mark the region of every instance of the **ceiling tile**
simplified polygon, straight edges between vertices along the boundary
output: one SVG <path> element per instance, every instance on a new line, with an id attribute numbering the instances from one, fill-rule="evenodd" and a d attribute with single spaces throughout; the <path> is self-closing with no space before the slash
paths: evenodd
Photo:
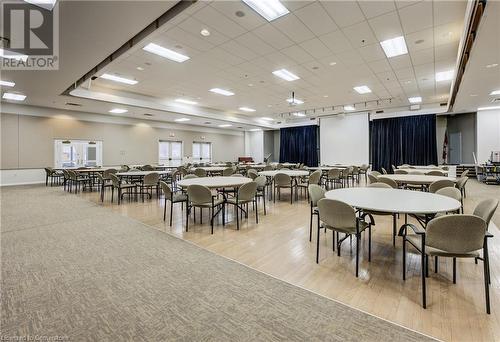
<path id="1" fill-rule="evenodd" d="M 399 10 L 399 15 L 401 19 L 401 24 L 406 35 L 413 32 L 420 31 L 433 26 L 433 6 L 431 1 L 423 1 L 411 6 L 405 7 Z"/>
<path id="2" fill-rule="evenodd" d="M 445 60 L 456 59 L 458 55 L 458 42 L 454 43 L 444 45 L 440 45 L 435 47 L 435 60 L 438 61 Z"/>
<path id="3" fill-rule="evenodd" d="M 315 2 L 298 10 L 294 14 L 317 36 L 337 30 L 338 28 L 337 26 L 319 2 Z"/>
<path id="4" fill-rule="evenodd" d="M 345 65 L 348 66 L 354 66 L 365 63 L 364 62 L 364 61 L 359 54 L 355 50 L 351 50 L 351 51 L 344 52 L 337 54 L 338 59 Z"/>
<path id="5" fill-rule="evenodd" d="M 396 76 L 399 81 L 403 80 L 412 79 L 414 78 L 414 71 L 412 67 L 408 68 L 396 69 L 394 72 Z"/>
<path id="6" fill-rule="evenodd" d="M 399 56 L 389 58 L 389 62 L 391 65 L 393 69 L 397 69 L 408 68 L 412 66 L 410 58 L 408 54 Z"/>
<path id="7" fill-rule="evenodd" d="M 350 40 L 352 47 L 360 47 L 372 44 L 378 42 L 372 31 L 370 27 L 366 21 L 363 22 L 341 29 L 343 30 L 345 36 Z"/>
<path id="8" fill-rule="evenodd" d="M 201 30 L 205 28 L 209 30 L 211 34 L 207 37 L 204 37 L 204 41 L 205 40 L 212 44 L 217 45 L 221 44 L 229 40 L 229 38 L 217 31 L 213 26 L 207 25 L 196 19 L 191 17 L 179 24 L 180 28 L 194 35 L 200 35 Z"/>
<path id="9" fill-rule="evenodd" d="M 252 30 L 258 27 L 267 23 L 267 20 L 254 11 L 242 1 L 213 1 L 209 4 L 218 11 L 225 15 L 230 20 L 234 21 L 243 27 L 248 30 Z M 246 14 L 243 17 L 239 17 L 235 14 L 237 11 L 241 11 Z"/>
<path id="10" fill-rule="evenodd" d="M 252 32 L 249 32 L 237 38 L 236 41 L 243 46 L 251 50 L 257 54 L 262 55 L 271 53 L 276 50 L 270 45 L 266 43 L 258 37 Z"/>
<path id="11" fill-rule="evenodd" d="M 268 23 L 268 24 L 261 26 L 253 31 L 257 36 L 270 45 L 277 49 L 281 49 L 290 46 L 294 44 L 292 40 L 291 40 L 285 35 L 280 31 Z"/>
<path id="12" fill-rule="evenodd" d="M 383 41 L 389 39 L 395 38 L 403 35 L 403 32 L 397 12 L 392 12 L 370 19 L 368 21 L 376 36 L 379 41 Z"/>
<path id="13" fill-rule="evenodd" d="M 344 27 L 352 25 L 366 20 L 358 5 L 356 1 L 332 1 L 326 0 L 320 2 L 339 27 Z"/>
<path id="14" fill-rule="evenodd" d="M 383 59 L 381 60 L 370 62 L 368 64 L 370 68 L 374 73 L 378 73 L 392 70 L 392 69 L 387 59 Z"/>
<path id="15" fill-rule="evenodd" d="M 430 48 L 434 46 L 434 33 L 432 28 L 427 29 L 409 34 L 405 38 L 407 45 L 409 52 L 417 51 Z"/>
<path id="16" fill-rule="evenodd" d="M 349 41 L 345 36 L 342 31 L 339 30 L 319 37 L 322 42 L 334 53 L 340 53 L 345 51 L 352 50 L 353 48 Z"/>
<path id="17" fill-rule="evenodd" d="M 240 44 L 238 44 L 235 40 L 231 40 L 231 41 L 225 43 L 220 46 L 223 49 L 229 52 L 234 55 L 244 59 L 246 60 L 250 60 L 257 57 L 257 56 L 252 50 L 245 47 Z"/>
<path id="18" fill-rule="evenodd" d="M 293 46 L 283 49 L 280 51 L 284 54 L 295 61 L 299 64 L 300 64 L 313 60 L 314 58 L 302 48 L 301 47 L 297 45 L 293 45 Z"/>
<path id="19" fill-rule="evenodd" d="M 359 48 L 358 51 L 361 55 L 365 61 L 370 62 L 380 60 L 385 60 L 386 57 L 380 45 L 381 44 L 376 43 L 363 47 Z"/>
<path id="20" fill-rule="evenodd" d="M 229 19 L 224 15 L 210 6 L 207 6 L 202 9 L 194 14 L 193 16 L 200 21 L 213 27 L 220 32 L 224 32 L 224 34 L 232 38 L 234 38 L 246 32 L 244 28 L 233 21 Z"/>
<path id="21" fill-rule="evenodd" d="M 467 1 L 433 1 L 434 9 L 434 24 L 436 26 L 458 21 L 464 22 L 464 15 L 467 5 Z"/>
<path id="22" fill-rule="evenodd" d="M 366 18 L 371 18 L 396 10 L 394 3 L 394 1 L 357 1 Z"/>
<path id="23" fill-rule="evenodd" d="M 272 25 L 278 29 L 296 43 L 299 43 L 311 39 L 315 37 L 313 33 L 294 15 L 291 13 L 273 21 Z"/>
<path id="24" fill-rule="evenodd" d="M 419 65 L 423 64 L 432 63 L 434 62 L 434 48 L 429 48 L 427 49 L 410 52 L 410 55 L 413 65 Z"/>
<path id="25" fill-rule="evenodd" d="M 306 41 L 300 44 L 301 47 L 316 59 L 320 59 L 325 57 L 331 55 L 331 52 L 322 41 L 317 38 L 314 38 L 314 39 Z"/>
<path id="26" fill-rule="evenodd" d="M 435 45 L 448 44 L 454 42 L 459 42 L 462 32 L 463 26 L 463 22 L 456 22 L 447 24 L 434 27 L 434 41 Z"/>

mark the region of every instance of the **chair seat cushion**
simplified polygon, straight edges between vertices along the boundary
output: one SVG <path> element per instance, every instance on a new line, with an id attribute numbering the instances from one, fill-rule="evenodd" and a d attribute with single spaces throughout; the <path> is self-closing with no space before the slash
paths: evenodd
<path id="1" fill-rule="evenodd" d="M 228 198 L 226 202 L 230 204 L 234 204 L 239 203 L 237 204 L 243 204 L 251 202 L 251 200 L 240 200 L 237 202 L 236 198 L 234 197 L 230 198 Z"/>
<path id="2" fill-rule="evenodd" d="M 186 201 L 187 199 L 187 195 L 182 193 L 174 193 L 172 199 L 173 202 L 179 202 Z"/>
<path id="3" fill-rule="evenodd" d="M 425 247 L 426 251 L 426 254 L 433 256 L 454 257 L 468 258 L 472 258 L 479 257 L 480 255 L 479 251 L 475 251 L 467 253 L 454 253 L 442 250 L 428 246 Z M 421 246 L 421 237 L 418 235 L 408 235 L 407 234 L 406 239 L 413 243 L 415 245 L 419 247 Z"/>
<path id="4" fill-rule="evenodd" d="M 207 208 L 211 208 L 212 206 L 212 202 L 207 202 L 205 203 L 192 203 L 193 206 Z M 222 199 L 214 199 L 214 203 L 213 201 L 214 206 L 220 205 L 220 204 L 224 203 L 224 200 Z"/>
<path id="5" fill-rule="evenodd" d="M 119 186 L 123 189 L 124 188 L 129 188 L 136 187 L 136 184 L 121 184 L 121 186 Z"/>
<path id="6" fill-rule="evenodd" d="M 355 234 L 356 232 L 356 228 L 355 226 L 351 227 L 333 227 L 325 224 L 323 227 L 327 229 L 349 234 Z M 359 221 L 359 232 L 361 232 L 365 230 L 369 225 L 367 222 L 363 221 Z"/>

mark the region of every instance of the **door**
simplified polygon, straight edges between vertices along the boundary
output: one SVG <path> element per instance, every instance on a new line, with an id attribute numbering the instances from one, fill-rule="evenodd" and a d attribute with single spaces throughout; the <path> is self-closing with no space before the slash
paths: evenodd
<path id="1" fill-rule="evenodd" d="M 87 167 L 93 167 L 102 165 L 102 142 L 100 141 L 65 140 L 55 140 L 55 168 L 62 168 Z"/>
<path id="2" fill-rule="evenodd" d="M 159 165 L 176 166 L 180 166 L 182 163 L 183 154 L 182 145 L 182 141 L 159 141 Z"/>
<path id="3" fill-rule="evenodd" d="M 462 145 L 461 132 L 456 132 L 454 133 L 450 133 L 449 136 L 449 163 L 452 164 L 461 164 L 462 162 Z"/>

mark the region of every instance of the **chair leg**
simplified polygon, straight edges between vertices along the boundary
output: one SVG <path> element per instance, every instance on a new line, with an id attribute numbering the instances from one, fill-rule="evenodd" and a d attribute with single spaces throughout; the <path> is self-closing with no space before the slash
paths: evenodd
<path id="1" fill-rule="evenodd" d="M 371 262 L 371 223 L 368 227 L 368 261 Z"/>
<path id="2" fill-rule="evenodd" d="M 426 260 L 425 265 L 425 269 L 426 277 L 429 277 L 429 267 L 428 269 L 429 261 L 429 257 L 427 254 L 425 257 Z"/>
<path id="3" fill-rule="evenodd" d="M 421 257 L 421 268 L 422 288 L 422 304 L 424 309 L 426 309 L 426 278 L 425 274 L 426 264 L 425 243 L 425 238 L 426 237 L 422 236 Z"/>
<path id="4" fill-rule="evenodd" d="M 359 247 L 360 237 L 357 233 L 356 235 L 356 273 L 355 271 L 357 278 L 359 274 Z"/>
<path id="5" fill-rule="evenodd" d="M 256 198 L 254 198 L 255 208 L 255 214 L 256 220 L 256 224 L 258 224 L 258 206 Z"/>
<path id="6" fill-rule="evenodd" d="M 211 219 L 211 233 L 213 236 L 214 224 L 214 208 L 212 205 L 210 213 Z M 202 211 L 201 207 L 200 210 L 201 210 L 200 217 L 200 222 L 201 224 Z"/>
<path id="7" fill-rule="evenodd" d="M 239 207 L 238 206 L 236 203 L 235 208 L 236 212 L 237 226 L 237 230 L 239 230 L 239 216 L 240 216 L 238 212 Z"/>
<path id="8" fill-rule="evenodd" d="M 263 198 L 264 214 L 264 215 L 268 215 L 266 213 L 266 203 L 265 196 L 266 198 L 265 190 L 264 188 L 262 199 Z"/>
<path id="9" fill-rule="evenodd" d="M 393 246 L 395 246 L 396 237 L 397 231 L 396 233 L 397 229 L 397 219 L 396 214 L 393 214 Z"/>
<path id="10" fill-rule="evenodd" d="M 312 229 L 313 213 L 313 208 L 311 203 L 310 216 L 310 224 L 309 239 L 310 243 L 312 239 Z"/>
<path id="11" fill-rule="evenodd" d="M 485 291 L 485 295 L 486 307 L 487 314 L 490 314 L 490 305 L 489 284 L 489 263 L 488 248 L 487 243 L 485 237 L 485 241 L 483 249 L 484 278 Z"/>
<path id="12" fill-rule="evenodd" d="M 316 248 L 317 246 L 316 255 L 316 262 L 318 265 L 319 261 L 319 246 L 320 234 L 320 230 L 321 228 L 319 224 L 319 219 L 318 217 L 318 221 L 317 238 L 317 244 Z"/>
<path id="13" fill-rule="evenodd" d="M 453 283 L 456 284 L 456 259 L 454 256 L 453 261 Z"/>
<path id="14" fill-rule="evenodd" d="M 438 256 L 435 256 L 434 259 L 435 263 L 434 267 L 435 269 L 435 273 L 438 273 Z"/>
<path id="15" fill-rule="evenodd" d="M 172 226 L 173 210 L 173 203 L 171 200 L 170 209 L 170 227 Z"/>
<path id="16" fill-rule="evenodd" d="M 403 236 L 403 242 L 402 255 L 403 265 L 402 269 L 403 275 L 403 281 L 407 280 L 406 279 L 406 236 Z"/>
<path id="17" fill-rule="evenodd" d="M 166 218 L 166 212 L 167 202 L 167 198 L 165 198 L 164 203 L 164 213 L 163 217 L 164 215 L 163 219 L 165 222 Z"/>

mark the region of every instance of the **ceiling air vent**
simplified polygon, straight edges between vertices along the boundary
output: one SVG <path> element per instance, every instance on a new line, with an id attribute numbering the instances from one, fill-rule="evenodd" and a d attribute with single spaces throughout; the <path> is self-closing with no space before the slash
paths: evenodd
<path id="1" fill-rule="evenodd" d="M 447 106 L 447 103 L 440 103 L 440 106 Z"/>
<path id="2" fill-rule="evenodd" d="M 377 109 L 376 114 L 379 114 L 384 113 L 384 110 L 378 110 Z"/>
<path id="3" fill-rule="evenodd" d="M 155 115 L 149 113 L 145 113 L 144 116 L 146 116 L 151 117 Z"/>
<path id="4" fill-rule="evenodd" d="M 67 102 L 66 105 L 69 106 L 81 107 L 82 105 L 77 103 Z"/>

